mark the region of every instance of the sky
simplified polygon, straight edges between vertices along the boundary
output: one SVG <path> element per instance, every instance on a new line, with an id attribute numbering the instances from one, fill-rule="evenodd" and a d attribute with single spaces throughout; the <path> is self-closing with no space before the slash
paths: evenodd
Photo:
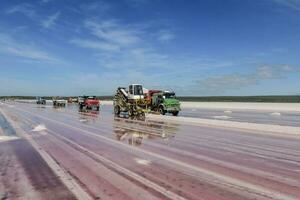
<path id="1" fill-rule="evenodd" d="M 2 0 L 0 6 L 0 95 L 58 95 L 62 96 L 91 95 L 112 95 L 119 86 L 127 87 L 133 83 L 141 83 L 146 88 L 172 90 L 180 96 L 269 95 L 300 95 L 300 0 L 142 0 Z"/>

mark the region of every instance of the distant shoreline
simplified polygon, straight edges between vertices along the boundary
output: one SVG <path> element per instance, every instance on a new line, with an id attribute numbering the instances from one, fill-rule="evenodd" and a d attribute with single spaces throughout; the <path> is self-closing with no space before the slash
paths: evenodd
<path id="1" fill-rule="evenodd" d="M 277 103 L 300 103 L 300 95 L 272 95 L 268 96 L 199 96 L 180 96 L 177 98 L 181 101 L 196 102 L 256 102 Z M 0 99 L 33 99 L 37 98 L 34 96 L 0 96 Z M 102 100 L 112 100 L 114 96 L 97 96 Z M 47 99 L 52 99 L 52 97 L 48 96 L 44 97 Z M 70 98 L 70 96 L 66 97 L 64 98 Z M 73 96 L 72 96 L 72 98 L 77 98 Z"/>

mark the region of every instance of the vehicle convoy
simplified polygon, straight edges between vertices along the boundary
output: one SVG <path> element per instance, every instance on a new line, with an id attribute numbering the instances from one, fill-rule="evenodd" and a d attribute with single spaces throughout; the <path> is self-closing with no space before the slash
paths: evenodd
<path id="1" fill-rule="evenodd" d="M 129 117 L 134 118 L 141 119 L 141 120 L 145 119 L 145 113 L 144 106 L 145 108 L 144 101 L 144 96 L 143 89 L 142 85 L 138 84 L 133 84 L 129 86 L 129 90 L 125 90 L 127 89 L 125 87 L 121 87 L 117 88 L 116 93 L 113 100 L 114 111 L 115 115 L 119 116 L 121 112 L 126 113 Z"/>
<path id="2" fill-rule="evenodd" d="M 163 115 L 167 113 L 171 113 L 175 116 L 177 116 L 180 110 L 180 103 L 178 99 L 177 100 L 174 92 L 155 90 L 148 90 L 143 88 L 141 84 L 133 84 L 129 86 L 128 91 L 123 87 L 119 87 L 116 92 L 114 99 L 114 112 L 117 116 L 122 112 L 128 113 L 128 116 L 132 117 L 145 118 L 145 112 L 158 112 Z"/>
<path id="3" fill-rule="evenodd" d="M 46 103 L 46 99 L 42 97 L 36 97 L 36 103 L 39 104 L 45 105 Z"/>
<path id="4" fill-rule="evenodd" d="M 52 101 L 53 99 L 53 106 L 56 107 L 65 107 L 67 103 L 67 100 L 64 99 L 60 97 L 53 97 Z"/>
<path id="5" fill-rule="evenodd" d="M 100 108 L 100 100 L 95 96 L 83 96 L 78 98 L 78 102 L 80 110 L 84 109 L 83 108 L 87 109 L 91 109 L 95 108 L 98 112 Z"/>
<path id="6" fill-rule="evenodd" d="M 174 115 L 175 116 L 177 116 L 180 110 L 180 103 L 178 99 L 176 99 L 176 96 L 174 92 L 167 91 L 153 90 L 149 90 L 148 93 L 145 94 L 145 98 L 147 103 L 147 105 L 151 111 L 158 111 L 160 114 L 165 115 L 166 113 L 170 113 Z"/>

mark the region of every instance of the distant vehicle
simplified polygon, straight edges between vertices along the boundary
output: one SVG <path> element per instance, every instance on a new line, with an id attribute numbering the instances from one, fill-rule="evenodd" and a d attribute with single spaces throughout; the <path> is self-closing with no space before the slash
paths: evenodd
<path id="1" fill-rule="evenodd" d="M 83 96 L 78 98 L 78 102 L 80 110 L 84 109 L 83 108 L 87 109 L 91 109 L 95 108 L 98 112 L 100 108 L 100 100 L 95 96 Z"/>
<path id="2" fill-rule="evenodd" d="M 65 107 L 67 103 L 67 100 L 64 99 L 60 97 L 53 97 L 53 106 L 58 107 Z"/>
<path id="3" fill-rule="evenodd" d="M 39 104 L 45 105 L 46 103 L 46 99 L 42 97 L 36 97 L 36 103 Z"/>

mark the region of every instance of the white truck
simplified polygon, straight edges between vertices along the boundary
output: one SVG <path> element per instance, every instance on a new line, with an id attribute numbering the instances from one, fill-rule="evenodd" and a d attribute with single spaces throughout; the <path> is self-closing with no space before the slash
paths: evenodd
<path id="1" fill-rule="evenodd" d="M 60 97 L 54 97 L 52 101 L 53 101 L 53 106 L 56 107 L 65 107 L 67 103 L 67 100 L 64 99 Z"/>

